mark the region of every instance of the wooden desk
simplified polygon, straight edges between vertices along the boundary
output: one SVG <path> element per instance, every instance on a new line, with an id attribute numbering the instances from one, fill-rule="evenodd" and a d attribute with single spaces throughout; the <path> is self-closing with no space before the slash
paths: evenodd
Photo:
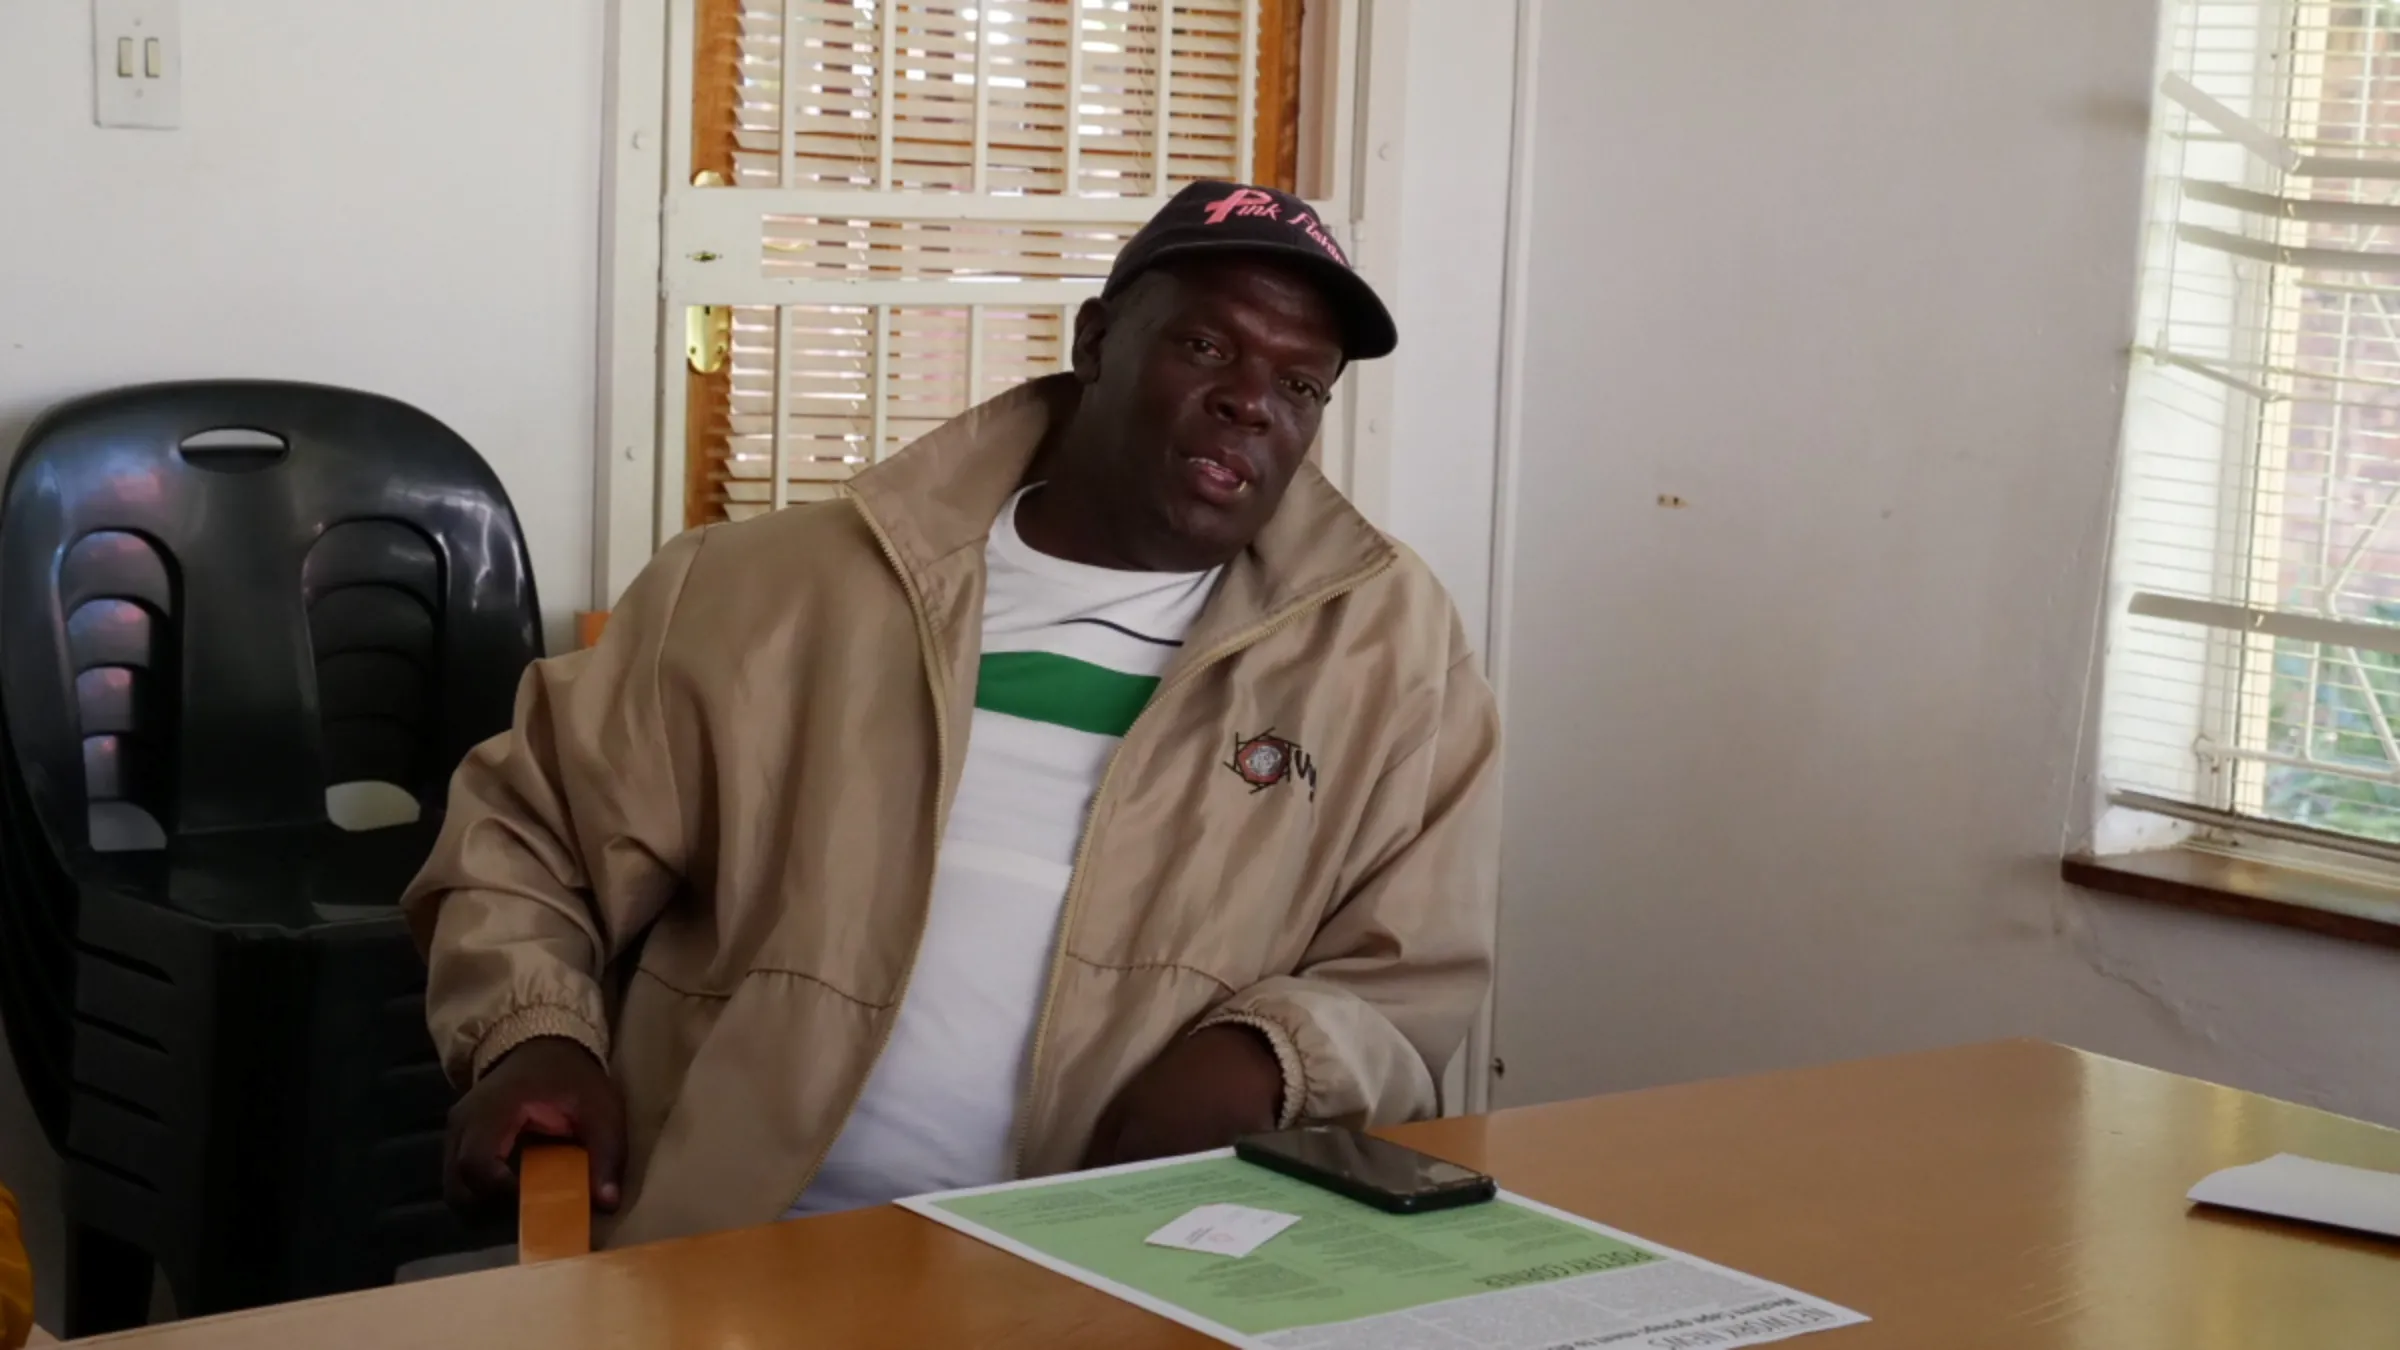
<path id="1" fill-rule="evenodd" d="M 2400 1133 L 2040 1043 L 2013 1042 L 1644 1092 L 1409 1128 L 1397 1137 L 1492 1172 L 1518 1192 L 1866 1312 L 1875 1323 L 1792 1342 L 1816 1350 L 2269 1350 L 2400 1345 L 2400 1245 L 2187 1208 L 2182 1194 L 2206 1172 L 2283 1151 L 2400 1171 Z M 637 1248 L 131 1333 L 107 1343 L 156 1350 L 383 1350 L 396 1346 L 473 1350 L 813 1346 L 1149 1350 L 1214 1343 L 904 1212 L 886 1209 Z"/>

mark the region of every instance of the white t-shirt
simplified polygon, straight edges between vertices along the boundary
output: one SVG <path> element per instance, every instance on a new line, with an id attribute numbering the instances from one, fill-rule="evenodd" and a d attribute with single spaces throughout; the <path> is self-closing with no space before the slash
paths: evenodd
<path id="1" fill-rule="evenodd" d="M 1033 550 L 1014 528 L 1021 491 L 1004 508 L 989 537 L 980 676 L 961 780 L 941 843 L 924 934 L 895 1028 L 848 1121 L 792 1215 L 835 1212 L 935 1190 L 993 1183 L 1010 1177 L 1015 1116 L 1081 832 L 1108 760 L 1174 658 L 1222 570 L 1185 574 L 1116 571 L 1068 562 Z"/>

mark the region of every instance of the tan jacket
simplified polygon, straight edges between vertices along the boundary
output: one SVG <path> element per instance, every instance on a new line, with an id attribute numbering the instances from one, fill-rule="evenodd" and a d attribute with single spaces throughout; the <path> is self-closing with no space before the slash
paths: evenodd
<path id="1" fill-rule="evenodd" d="M 513 730 L 476 749 L 457 773 L 441 841 L 404 902 L 430 960 L 429 1023 L 449 1071 L 463 1083 L 529 1037 L 571 1036 L 607 1059 L 628 1100 L 631 1158 L 619 1244 L 776 1219 L 809 1184 L 887 1038 L 911 971 L 977 687 L 987 531 L 1076 394 L 1056 376 L 974 409 L 853 482 L 852 500 L 796 508 L 673 540 L 629 588 L 597 648 L 536 664 L 523 681 Z M 1423 564 L 1378 533 L 1312 468 L 1301 472 L 1265 533 L 1229 567 L 1175 665 L 1120 746 L 1092 805 L 1018 1111 L 1020 1173 L 1071 1169 L 1113 1094 L 1176 1038 L 1201 1024 L 1237 1020 L 1269 1036 L 1285 1068 L 1287 1117 L 1385 1122 L 1423 1115 L 1488 986 L 1496 883 L 1498 731 L 1493 701 L 1445 594 Z M 1235 751 L 1266 736 L 1276 742 L 1249 759 L 1246 779 Z"/>

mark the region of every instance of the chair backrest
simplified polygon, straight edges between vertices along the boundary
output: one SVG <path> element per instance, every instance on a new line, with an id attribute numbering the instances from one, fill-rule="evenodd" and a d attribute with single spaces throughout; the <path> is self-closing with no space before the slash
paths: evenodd
<path id="1" fill-rule="evenodd" d="M 241 381 L 152 385 L 93 396 L 54 409 L 29 430 L 0 500 L 0 696 L 30 799 L 56 844 L 71 853 L 158 850 L 171 835 L 313 824 L 348 813 L 402 820 L 439 810 L 448 776 L 473 743 L 507 725 L 518 676 L 541 653 L 535 588 L 517 520 L 497 477 L 470 446 L 428 414 L 385 397 L 315 385 Z"/>

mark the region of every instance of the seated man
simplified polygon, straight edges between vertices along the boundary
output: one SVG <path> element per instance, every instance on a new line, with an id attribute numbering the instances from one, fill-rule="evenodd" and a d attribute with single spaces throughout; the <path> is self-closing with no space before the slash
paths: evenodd
<path id="1" fill-rule="evenodd" d="M 1180 193 L 1123 251 L 1102 294 L 1076 316 L 1071 372 L 1031 382 L 965 414 L 852 482 L 850 498 L 687 534 L 664 548 L 627 592 L 598 646 L 529 671 L 512 731 L 477 749 L 457 772 L 445 832 L 405 903 L 430 960 L 429 1024 L 465 1096 L 452 1117 L 451 1182 L 463 1200 L 505 1193 L 521 1134 L 572 1135 L 591 1149 L 595 1197 L 624 1243 L 872 1204 L 913 1193 L 1202 1149 L 1298 1120 L 1388 1122 L 1423 1115 L 1487 988 L 1496 875 L 1497 734 L 1494 706 L 1447 596 L 1422 563 L 1376 531 L 1304 460 L 1345 363 L 1390 352 L 1393 322 L 1301 200 L 1256 188 L 1205 182 Z"/>

